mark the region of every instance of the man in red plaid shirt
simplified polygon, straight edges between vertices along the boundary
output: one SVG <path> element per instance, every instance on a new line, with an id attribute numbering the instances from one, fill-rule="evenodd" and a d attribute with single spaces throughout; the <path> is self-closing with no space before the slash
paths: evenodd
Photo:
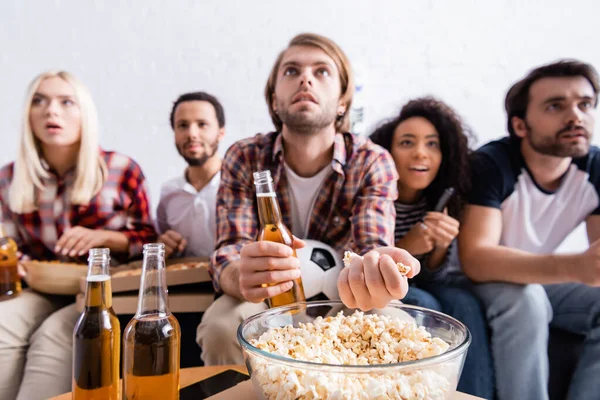
<path id="1" fill-rule="evenodd" d="M 366 310 L 385 307 L 391 300 L 404 298 L 408 290 L 407 277 L 400 274 L 395 263 L 402 262 L 411 267 L 410 278 L 419 272 L 419 263 L 406 251 L 393 247 L 395 218 L 394 200 L 397 196 L 397 175 L 394 163 L 389 153 L 365 139 L 348 133 L 350 108 L 354 86 L 349 62 L 339 47 L 330 39 L 313 34 L 301 34 L 292 39 L 287 49 L 280 54 L 271 72 L 265 92 L 268 107 L 277 131 L 239 141 L 228 150 L 223 164 L 217 202 L 217 245 L 212 257 L 211 272 L 216 291 L 223 294 L 207 310 L 197 332 L 197 340 L 202 349 L 202 358 L 205 364 L 242 364 L 243 357 L 236 339 L 236 328 L 242 320 L 265 309 L 264 300 L 289 290 L 293 279 L 300 277 L 300 265 L 291 248 L 279 243 L 256 240 L 259 227 L 252 176 L 255 171 L 268 169 L 272 173 L 285 225 L 290 228 L 297 238 L 294 242 L 296 249 L 304 246 L 303 238 L 325 242 L 339 252 L 350 250 L 365 256 L 354 258 L 350 267 L 342 269 L 338 281 L 339 296 L 346 306 Z"/>
<path id="2" fill-rule="evenodd" d="M 131 159 L 118 153 L 101 151 L 98 147 L 96 110 L 87 89 L 71 74 L 64 72 L 48 72 L 37 77 L 30 86 L 19 154 L 15 163 L 11 163 L 0 170 L 0 220 L 5 232 L 16 240 L 23 258 L 85 262 L 90 248 L 109 247 L 113 260 L 122 262 L 139 255 L 143 244 L 157 239 L 151 220 L 145 179 L 139 166 Z M 30 400 L 43 399 L 69 391 L 71 386 L 73 328 L 79 315 L 72 297 L 46 295 L 25 289 L 19 296 L 0 302 L 0 363 L 4 371 L 0 375 L 0 400 Z"/>

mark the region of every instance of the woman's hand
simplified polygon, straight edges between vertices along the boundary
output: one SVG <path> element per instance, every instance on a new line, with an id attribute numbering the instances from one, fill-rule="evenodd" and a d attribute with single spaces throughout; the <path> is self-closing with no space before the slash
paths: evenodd
<path id="1" fill-rule="evenodd" d="M 412 255 L 419 255 L 426 254 L 433 250 L 435 246 L 435 242 L 429 231 L 428 226 L 418 221 L 396 244 L 396 247 L 404 249 Z"/>
<path id="2" fill-rule="evenodd" d="M 459 222 L 455 219 L 449 216 L 446 211 L 444 213 L 436 212 L 428 212 L 424 218 L 424 223 L 427 227 L 428 235 L 433 239 L 436 248 L 442 248 L 447 249 L 451 243 L 457 236 L 459 232 Z"/>
<path id="3" fill-rule="evenodd" d="M 74 257 L 86 255 L 91 248 L 104 247 L 107 239 L 107 231 L 99 229 L 95 230 L 77 226 L 65 231 L 57 242 L 54 250 L 57 255 L 60 254 L 64 256 Z"/>

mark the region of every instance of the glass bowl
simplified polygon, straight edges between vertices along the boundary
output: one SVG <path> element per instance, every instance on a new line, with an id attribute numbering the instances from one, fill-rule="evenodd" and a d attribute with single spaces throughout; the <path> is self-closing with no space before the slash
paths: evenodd
<path id="1" fill-rule="evenodd" d="M 272 328 L 311 322 L 320 317 L 334 316 L 343 309 L 344 315 L 352 315 L 355 310 L 344 308 L 342 301 L 317 301 L 289 305 L 267 310 L 244 320 L 238 329 L 237 334 L 257 398 L 267 400 L 306 399 L 450 399 L 456 389 L 471 339 L 470 333 L 464 324 L 449 316 L 429 309 L 393 302 L 384 309 L 373 310 L 363 313 L 386 315 L 392 318 L 411 320 L 435 337 L 440 338 L 449 345 L 447 352 L 413 361 L 385 364 L 359 365 L 339 365 L 297 360 L 268 352 L 256 347 L 250 343 Z"/>

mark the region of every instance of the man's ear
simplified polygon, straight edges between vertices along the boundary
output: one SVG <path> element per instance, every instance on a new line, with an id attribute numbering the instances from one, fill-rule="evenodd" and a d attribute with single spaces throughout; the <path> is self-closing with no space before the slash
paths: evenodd
<path id="1" fill-rule="evenodd" d="M 513 129 L 515 133 L 518 137 L 523 138 L 527 135 L 528 129 L 528 128 L 527 124 L 525 120 L 515 116 L 511 118 L 511 122 Z"/>
<path id="2" fill-rule="evenodd" d="M 225 135 L 225 128 L 224 126 L 220 128 L 219 131 L 217 138 L 218 142 L 222 142 L 221 141 Z"/>

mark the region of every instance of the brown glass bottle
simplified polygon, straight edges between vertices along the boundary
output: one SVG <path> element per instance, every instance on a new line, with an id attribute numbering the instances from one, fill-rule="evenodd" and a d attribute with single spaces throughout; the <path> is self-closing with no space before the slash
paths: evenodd
<path id="1" fill-rule="evenodd" d="M 143 267 L 137 312 L 124 331 L 123 367 L 125 400 L 179 400 L 179 384 L 181 333 L 179 324 L 177 320 L 168 309 L 167 290 L 164 255 L 164 244 L 145 244 L 144 249 Z"/>
<path id="2" fill-rule="evenodd" d="M 89 250 L 89 262 L 84 309 L 76 323 L 73 334 L 73 363 L 72 400 L 120 400 L 119 374 L 120 348 L 120 324 L 112 308 L 111 280 L 109 274 L 110 257 L 108 248 Z"/>
<path id="3" fill-rule="evenodd" d="M 263 240 L 281 243 L 293 248 L 293 237 L 290 231 L 283 223 L 281 213 L 275 192 L 273 188 L 273 180 L 269 170 L 254 172 L 254 182 L 256 187 L 256 191 L 260 224 L 260 228 L 258 236 L 258 240 Z M 293 285 L 291 289 L 279 295 L 266 299 L 270 308 L 306 301 L 301 277 L 293 280 Z M 296 250 L 292 253 L 296 256 Z"/>
<path id="4" fill-rule="evenodd" d="M 14 240 L 6 235 L 1 225 L 0 226 L 0 300 L 3 300 L 17 296 L 22 290 L 21 280 L 18 273 L 18 267 L 17 246 Z"/>

